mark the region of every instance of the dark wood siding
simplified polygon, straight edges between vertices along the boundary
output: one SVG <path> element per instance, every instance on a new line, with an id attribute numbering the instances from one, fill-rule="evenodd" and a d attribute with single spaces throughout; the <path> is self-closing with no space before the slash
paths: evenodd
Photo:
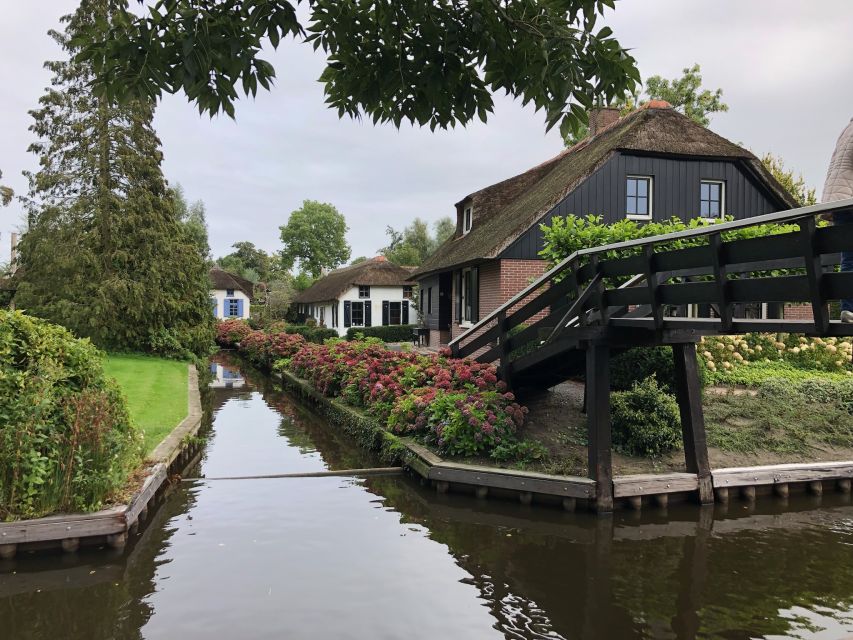
<path id="1" fill-rule="evenodd" d="M 738 219 L 769 213 L 787 207 L 773 199 L 766 190 L 760 187 L 733 161 L 701 160 L 629 155 L 616 153 L 612 158 L 567 196 L 501 254 L 499 258 L 536 259 L 544 244 L 540 223 L 550 224 L 553 217 L 573 215 L 584 216 L 590 214 L 601 215 L 608 224 L 626 218 L 626 178 L 630 175 L 653 177 L 653 218 L 658 221 L 678 217 L 686 221 L 698 216 L 700 184 L 702 180 L 719 180 L 725 183 L 725 213 Z"/>

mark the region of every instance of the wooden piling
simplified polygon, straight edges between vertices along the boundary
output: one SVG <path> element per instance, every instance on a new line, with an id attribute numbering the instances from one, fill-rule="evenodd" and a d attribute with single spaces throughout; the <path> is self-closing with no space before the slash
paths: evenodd
<path id="1" fill-rule="evenodd" d="M 628 498 L 628 503 L 633 510 L 638 511 L 642 510 L 642 497 L 638 495 L 636 496 L 632 496 Z"/>
<path id="2" fill-rule="evenodd" d="M 851 479 L 846 478 L 844 479 L 839 479 L 837 482 L 838 490 L 845 494 L 851 493 Z"/>
<path id="3" fill-rule="evenodd" d="M 818 480 L 819 481 L 813 481 L 808 483 L 808 489 L 811 494 L 815 496 L 822 496 L 823 492 L 823 487 L 822 482 Z"/>
<path id="4" fill-rule="evenodd" d="M 533 494 L 527 491 L 519 492 L 519 500 L 522 505 L 530 505 L 533 500 Z"/>
<path id="5" fill-rule="evenodd" d="M 789 487 L 788 483 L 778 483 L 774 485 L 774 493 L 779 497 L 785 499 L 789 498 Z"/>
<path id="6" fill-rule="evenodd" d="M 475 496 L 479 499 L 483 499 L 487 498 L 488 494 L 488 487 L 484 486 L 477 486 L 475 489 Z"/>
<path id="7" fill-rule="evenodd" d="M 562 499 L 562 505 L 564 510 L 568 512 L 574 512 L 576 508 L 576 498 L 572 497 L 567 497 Z"/>
<path id="8" fill-rule="evenodd" d="M 79 538 L 66 538 L 61 541 L 61 547 L 64 552 L 68 553 L 72 553 L 76 552 L 79 548 L 79 544 L 80 542 Z"/>
<path id="9" fill-rule="evenodd" d="M 726 487 L 718 487 L 714 489 L 714 492 L 717 502 L 724 504 L 727 504 L 729 501 L 729 489 Z"/>
<path id="10" fill-rule="evenodd" d="M 613 498 L 611 438 L 610 397 L 609 364 L 610 350 L 608 344 L 591 343 L 586 346 L 586 390 L 588 402 L 588 467 L 591 478 L 596 481 L 596 492 L 595 507 L 598 512 L 611 512 L 613 508 Z"/>
<path id="11" fill-rule="evenodd" d="M 449 489 L 449 482 L 443 481 L 436 481 L 435 484 L 436 491 L 441 494 L 447 493 Z"/>
<path id="12" fill-rule="evenodd" d="M 742 486 L 741 489 L 741 495 L 743 499 L 749 502 L 754 502 L 756 498 L 756 486 Z"/>
<path id="13" fill-rule="evenodd" d="M 108 535 L 106 539 L 108 545 L 115 549 L 123 549 L 126 544 L 127 540 L 127 531 L 115 534 Z"/>
<path id="14" fill-rule="evenodd" d="M 664 509 L 668 507 L 669 494 L 657 494 L 653 497 L 657 506 Z"/>
<path id="15" fill-rule="evenodd" d="M 0 559 L 11 559 L 15 557 L 17 549 L 17 544 L 0 544 Z"/>

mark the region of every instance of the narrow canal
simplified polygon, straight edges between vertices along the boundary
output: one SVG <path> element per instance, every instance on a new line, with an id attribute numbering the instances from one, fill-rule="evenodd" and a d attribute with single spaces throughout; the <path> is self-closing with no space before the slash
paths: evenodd
<path id="1" fill-rule="evenodd" d="M 751 508 L 734 501 L 726 511 L 670 507 L 668 513 L 617 513 L 612 519 L 436 493 L 404 475 L 357 479 L 336 477 L 184 482 L 166 498 L 122 554 L 84 549 L 76 554 L 37 555 L 0 562 L 0 638 L 316 639 L 557 638 L 839 638 L 853 633 L 853 508 L 840 496 L 792 499 L 786 511 L 770 500 Z M 215 386 L 208 395 L 212 423 L 207 444 L 193 475 L 213 477 L 378 466 L 372 458 L 258 374 L 241 370 L 238 362 L 221 359 Z"/>

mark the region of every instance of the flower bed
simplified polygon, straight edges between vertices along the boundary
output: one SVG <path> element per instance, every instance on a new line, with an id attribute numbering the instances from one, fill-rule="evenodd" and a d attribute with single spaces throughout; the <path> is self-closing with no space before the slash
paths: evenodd
<path id="1" fill-rule="evenodd" d="M 449 351 L 431 355 L 389 351 L 377 340 L 350 342 L 331 340 L 323 345 L 308 343 L 301 336 L 282 333 L 272 334 L 229 326 L 220 328 L 217 332 L 219 343 L 224 346 L 235 346 L 255 365 L 270 369 L 285 370 L 306 381 L 326 397 L 339 397 L 352 406 L 360 407 L 379 420 L 393 433 L 409 435 L 435 445 L 440 452 L 453 455 L 488 455 L 502 459 L 514 456 L 517 430 L 523 424 L 527 409 L 515 402 L 515 398 L 498 379 L 494 366 L 449 357 Z"/>

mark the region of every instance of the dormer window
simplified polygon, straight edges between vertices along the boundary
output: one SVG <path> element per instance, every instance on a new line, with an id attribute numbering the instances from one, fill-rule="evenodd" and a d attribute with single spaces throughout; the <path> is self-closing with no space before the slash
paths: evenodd
<path id="1" fill-rule="evenodd" d="M 468 233 L 471 230 L 473 221 L 473 207 L 469 205 L 464 208 L 463 213 L 463 226 L 462 224 L 463 235 Z"/>

